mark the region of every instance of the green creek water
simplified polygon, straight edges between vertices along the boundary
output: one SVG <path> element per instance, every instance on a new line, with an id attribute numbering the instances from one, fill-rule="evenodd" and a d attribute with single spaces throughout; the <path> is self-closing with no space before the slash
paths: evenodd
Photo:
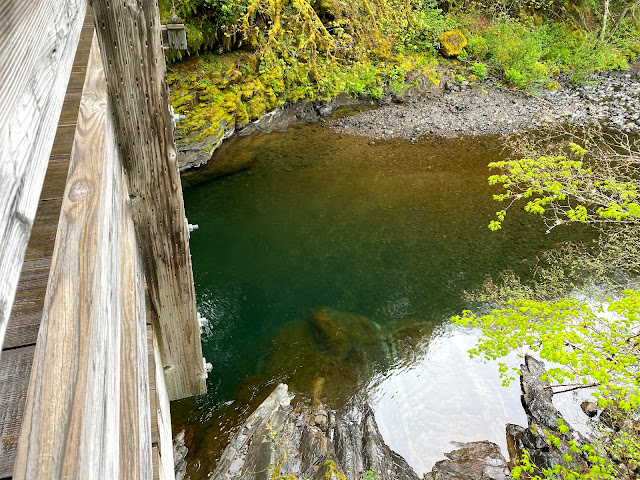
<path id="1" fill-rule="evenodd" d="M 431 385 L 453 368 L 450 356 L 427 355 L 430 340 L 436 346 L 434 332 L 447 332 L 439 326 L 465 307 L 460 291 L 477 287 L 486 277 L 509 267 L 525 275 L 537 253 L 564 239 L 558 230 L 546 236 L 539 220 L 514 211 L 503 230 L 492 234 L 486 226 L 500 207 L 490 197 L 495 190 L 487 185 L 487 163 L 502 158 L 497 137 L 442 139 L 376 141 L 333 133 L 329 127 L 321 124 L 290 127 L 287 133 L 257 134 L 230 142 L 218 154 L 256 160 L 252 169 L 220 179 L 208 179 L 207 168 L 184 175 L 187 218 L 200 226 L 190 237 L 199 310 L 210 322 L 203 335 L 204 356 L 213 366 L 206 395 L 173 403 L 172 410 L 176 426 L 189 425 L 195 438 L 189 459 L 192 478 L 204 478 L 212 469 L 230 432 L 278 381 L 288 381 L 291 389 L 340 409 L 352 394 L 368 389 L 381 405 L 395 393 L 378 386 L 394 372 L 412 370 L 422 362 L 433 377 L 424 384 Z M 409 418 L 380 413 L 381 432 L 392 432 Z M 389 411 L 415 408 L 418 391 L 405 404 L 389 407 Z M 401 445 L 405 438 L 394 446 L 404 455 L 408 449 L 424 450 L 424 445 Z M 463 341 L 459 357 L 473 342 Z M 451 396 L 460 388 L 452 383 Z"/>

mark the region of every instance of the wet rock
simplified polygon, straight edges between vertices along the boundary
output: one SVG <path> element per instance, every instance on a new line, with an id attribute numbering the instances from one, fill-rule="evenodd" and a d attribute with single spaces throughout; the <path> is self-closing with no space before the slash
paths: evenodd
<path id="1" fill-rule="evenodd" d="M 184 480 L 186 474 L 187 466 L 186 459 L 188 452 L 187 448 L 184 441 L 185 435 L 185 430 L 183 430 L 173 439 L 174 463 L 174 468 L 175 476 L 176 480 Z"/>
<path id="2" fill-rule="evenodd" d="M 595 402 L 583 401 L 580 405 L 581 408 L 586 415 L 591 418 L 596 416 L 598 412 L 597 404 Z"/>
<path id="3" fill-rule="evenodd" d="M 464 443 L 452 442 L 458 449 L 446 454 L 447 460 L 438 461 L 432 470 L 424 476 L 424 480 L 505 480 L 510 479 L 510 471 L 498 445 L 487 441 Z"/>
<path id="4" fill-rule="evenodd" d="M 520 366 L 521 378 L 522 402 L 528 421 L 528 427 L 524 428 L 516 425 L 507 425 L 506 431 L 510 460 L 512 467 L 522 456 L 522 451 L 526 449 L 529 453 L 532 462 L 540 472 L 544 469 L 551 468 L 555 465 L 569 466 L 564 455 L 569 455 L 574 461 L 573 465 L 579 468 L 586 465 L 585 459 L 572 453 L 569 442 L 573 441 L 580 445 L 587 443 L 586 439 L 565 420 L 553 404 L 553 393 L 548 382 L 540 379 L 546 373 L 545 364 L 529 355 L 525 355 L 525 363 Z M 560 433 L 559 426 L 561 418 L 563 423 L 569 430 L 565 433 Z M 559 444 L 554 444 L 548 440 L 548 433 L 559 439 Z"/>
<path id="5" fill-rule="evenodd" d="M 521 367 L 521 379 L 522 399 L 523 405 L 528 416 L 530 424 L 535 423 L 555 431 L 558 427 L 558 419 L 561 415 L 552 403 L 553 392 L 548 381 L 541 381 L 541 377 L 546 373 L 545 364 L 526 354 L 525 362 Z"/>
<path id="6" fill-rule="evenodd" d="M 381 480 L 418 480 L 417 476 L 405 460 L 386 445 L 380 434 L 371 409 L 365 404 L 354 405 L 346 414 L 338 414 L 321 406 L 310 407 L 301 402 L 293 409 L 290 404 L 291 398 L 286 385 L 281 384 L 246 421 L 232 438 L 215 470 L 210 478 L 230 480 L 266 480 L 275 476 L 285 477 L 289 475 L 301 478 L 344 480 L 361 478 L 367 469 L 373 469 Z M 318 427 L 318 417 L 322 417 L 320 422 L 324 428 Z"/>
<path id="7" fill-rule="evenodd" d="M 274 391 L 247 419 L 232 438 L 218 463 L 212 478 L 217 479 L 230 479 L 235 478 L 258 479 L 267 478 L 265 473 L 270 465 L 276 465 L 276 453 L 271 447 L 273 442 L 272 433 L 282 427 L 291 410 L 290 404 L 292 397 L 289 393 L 286 385 L 280 384 Z"/>
<path id="8" fill-rule="evenodd" d="M 199 141 L 194 141 L 188 138 L 178 140 L 178 165 L 180 171 L 203 166 L 211 161 L 213 153 L 220 148 L 224 141 L 236 134 L 244 136 L 257 132 L 270 133 L 274 131 L 286 131 L 287 127 L 299 123 L 315 123 L 320 119 L 329 115 L 339 107 L 360 104 L 362 100 L 350 98 L 342 93 L 329 102 L 299 102 L 285 105 L 265 114 L 261 119 L 241 125 L 235 125 L 223 119 L 215 133 Z M 251 165 L 227 157 L 219 166 L 215 166 L 210 168 L 211 177 L 226 175 L 249 168 Z"/>

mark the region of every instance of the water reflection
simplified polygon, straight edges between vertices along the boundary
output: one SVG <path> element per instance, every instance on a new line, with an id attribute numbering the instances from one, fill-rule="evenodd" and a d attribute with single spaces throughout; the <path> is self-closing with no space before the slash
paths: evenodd
<path id="1" fill-rule="evenodd" d="M 424 342 L 421 353 L 409 362 L 405 362 L 373 378 L 366 389 L 381 432 L 390 447 L 405 458 L 420 476 L 430 470 L 436 462 L 445 458 L 443 454 L 454 449 L 450 441 L 466 442 L 488 440 L 499 445 L 504 455 L 508 458 L 505 431 L 507 422 L 527 427 L 527 419 L 520 401 L 521 389 L 517 379 L 504 387 L 498 373 L 498 362 L 469 357 L 468 350 L 475 346 L 480 334 L 478 330 L 461 328 L 449 325 L 437 328 L 430 340 Z M 573 427 L 586 434 L 589 430 L 586 417 L 579 408 L 580 402 L 589 398 L 590 392 L 584 390 L 554 396 L 554 404 Z M 517 368 L 522 362 L 524 352 L 512 353 L 500 361 Z"/>
<path id="2" fill-rule="evenodd" d="M 478 337 L 477 332 L 450 326 L 439 328 L 424 347 L 424 352 L 415 358 L 411 364 L 405 363 L 373 379 L 368 389 L 371 401 L 380 430 L 388 445 L 408 461 L 420 476 L 431 470 L 435 462 L 444 458 L 444 453 L 453 449 L 449 442 L 458 441 L 462 442 L 487 440 L 497 443 L 506 455 L 505 423 L 526 424 L 527 420 L 520 402 L 520 387 L 517 381 L 506 387 L 501 386 L 496 362 L 485 362 L 469 359 L 468 350 L 473 347 Z M 518 365 L 518 357 L 514 354 L 505 359 L 508 364 Z"/>
<path id="3" fill-rule="evenodd" d="M 459 292 L 479 286 L 485 276 L 509 267 L 527 273 L 529 259 L 569 234 L 554 230 L 549 236 L 533 218 L 515 211 L 506 230 L 492 234 L 486 227 L 496 210 L 487 181 L 487 163 L 504 158 L 497 141 L 473 139 L 376 142 L 372 147 L 367 139 L 336 134 L 318 125 L 240 140 L 228 148 L 225 155 L 234 155 L 232 147 L 255 160 L 250 171 L 213 181 L 191 174 L 190 186 L 184 189 L 188 220 L 201 226 L 190 238 L 199 311 L 212 322 L 204 337 L 204 355 L 215 367 L 208 380 L 208 395 L 171 404 L 174 420 L 195 430 L 192 462 L 202 465 L 192 479 L 211 470 L 230 433 L 277 381 L 289 381 L 295 390 L 339 409 L 353 393 L 365 391 L 371 380 L 382 427 L 390 437 L 390 445 L 422 465 L 430 464 L 430 445 L 445 446 L 466 423 L 471 431 L 485 421 L 502 430 L 496 416 L 510 411 L 500 391 L 483 382 L 498 370 L 493 366 L 478 366 L 461 373 L 472 338 L 438 334 L 428 343 L 434 329 L 465 307 Z M 420 423 L 434 434 L 416 432 Z M 417 460 L 420 451 L 427 460 Z"/>

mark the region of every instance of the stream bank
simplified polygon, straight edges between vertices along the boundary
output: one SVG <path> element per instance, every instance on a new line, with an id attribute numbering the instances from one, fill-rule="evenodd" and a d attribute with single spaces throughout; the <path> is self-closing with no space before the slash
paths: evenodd
<path id="1" fill-rule="evenodd" d="M 258 132 L 285 131 L 288 126 L 303 123 L 327 122 L 337 133 L 364 136 L 374 139 L 404 138 L 414 141 L 421 137 L 454 138 L 465 136 L 496 135 L 502 136 L 529 129 L 535 129 L 552 122 L 583 124 L 593 122 L 628 133 L 640 133 L 640 71 L 636 64 L 631 70 L 620 72 L 601 72 L 590 75 L 581 85 L 572 85 L 567 77 L 558 77 L 558 90 L 542 90 L 536 95 L 499 88 L 497 79 L 491 78 L 478 84 L 453 80 L 447 72 L 442 73 L 442 81 L 436 85 L 423 78 L 414 78 L 414 86 L 402 94 L 386 96 L 374 103 L 341 95 L 326 103 L 319 102 L 287 104 L 267 114 L 260 120 L 238 127 L 221 124 L 219 135 L 196 142 L 178 142 L 180 171 L 203 166 L 210 161 L 214 152 L 228 139 L 234 136 L 246 136 Z M 209 175 L 222 176 L 249 168 L 252 164 L 227 158 L 219 165 L 209 166 Z M 331 120 L 326 119 L 339 107 L 359 105 L 365 111 Z"/>

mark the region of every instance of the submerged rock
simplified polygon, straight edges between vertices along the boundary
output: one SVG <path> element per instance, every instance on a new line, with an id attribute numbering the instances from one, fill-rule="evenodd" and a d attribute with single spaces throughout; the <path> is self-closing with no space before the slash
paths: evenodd
<path id="1" fill-rule="evenodd" d="M 511 478 L 507 462 L 496 444 L 486 441 L 464 443 L 452 442 L 458 449 L 446 454 L 447 460 L 438 461 L 430 473 L 425 474 L 424 480 L 507 480 Z"/>
<path id="2" fill-rule="evenodd" d="M 307 317 L 298 322 L 284 326 L 274 338 L 265 369 L 266 377 L 288 382 L 292 387 L 313 399 L 315 403 L 326 401 L 335 406 L 344 405 L 372 376 L 380 368 L 388 364 L 391 359 L 392 343 L 390 334 L 368 318 L 358 315 L 326 308 L 318 308 L 310 311 Z"/>

